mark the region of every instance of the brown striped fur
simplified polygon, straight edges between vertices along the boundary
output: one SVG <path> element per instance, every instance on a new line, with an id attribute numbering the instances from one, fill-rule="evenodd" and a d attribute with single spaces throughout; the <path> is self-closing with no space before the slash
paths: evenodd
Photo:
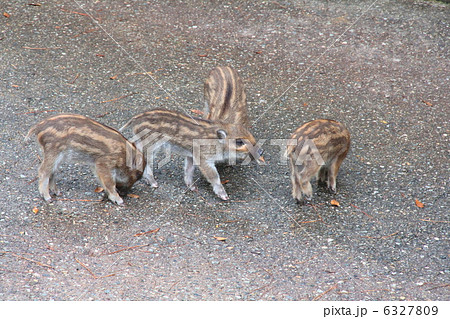
<path id="1" fill-rule="evenodd" d="M 125 193 L 142 176 L 145 165 L 145 160 L 142 153 L 136 149 L 135 145 L 126 140 L 118 131 L 81 115 L 69 114 L 62 114 L 44 120 L 32 127 L 28 133 L 26 139 L 35 134 L 44 154 L 44 158 L 38 170 L 39 180 L 39 192 L 46 201 L 52 201 L 51 193 L 58 194 L 54 177 L 60 163 L 69 160 L 88 163 L 95 165 L 95 172 L 101 184 L 111 201 L 122 206 L 123 201 L 116 189 Z M 132 158 L 127 158 L 128 154 Z"/>
<path id="2" fill-rule="evenodd" d="M 205 107 L 204 112 L 204 117 L 209 120 L 242 125 L 247 128 L 249 127 L 249 119 L 247 114 L 246 95 L 244 85 L 242 80 L 236 71 L 232 68 L 228 66 L 220 66 L 213 69 L 210 73 L 204 84 Z"/>
<path id="3" fill-rule="evenodd" d="M 171 145 L 171 150 L 185 156 L 185 174 L 184 179 L 187 186 L 192 190 L 196 189 L 193 180 L 194 164 L 199 166 L 200 171 L 211 184 L 216 194 L 223 200 L 227 200 L 228 196 L 221 183 L 219 175 L 214 162 L 226 160 L 232 154 L 242 154 L 249 155 L 259 160 L 263 160 L 254 138 L 243 126 L 224 123 L 189 117 L 179 112 L 160 109 L 156 109 L 135 116 L 120 129 L 120 131 L 131 125 L 136 139 L 136 146 L 143 152 L 147 159 L 147 166 L 144 172 L 144 178 L 154 187 L 159 187 L 153 175 L 153 152 L 162 145 L 158 145 L 158 141 L 164 140 L 164 145 Z M 195 158 L 196 145 L 202 145 L 199 149 L 200 159 Z M 210 145 L 204 144 L 205 139 Z"/>
<path id="4" fill-rule="evenodd" d="M 297 201 L 301 201 L 303 193 L 309 200 L 312 196 L 312 188 L 310 181 L 313 177 L 318 175 L 318 182 L 325 183 L 334 193 L 336 190 L 336 178 L 341 164 L 348 152 L 350 145 L 350 134 L 343 124 L 332 120 L 320 119 L 305 123 L 293 132 L 291 139 L 297 144 L 288 146 L 287 151 L 291 171 L 292 195 Z M 314 152 L 318 150 L 318 154 Z"/>

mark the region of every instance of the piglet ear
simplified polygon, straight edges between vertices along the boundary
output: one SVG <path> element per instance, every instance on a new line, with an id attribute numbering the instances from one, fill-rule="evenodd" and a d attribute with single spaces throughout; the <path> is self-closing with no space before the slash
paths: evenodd
<path id="1" fill-rule="evenodd" d="M 227 136 L 227 132 L 224 130 L 220 129 L 216 132 L 217 134 L 217 136 L 222 143 L 226 138 Z"/>

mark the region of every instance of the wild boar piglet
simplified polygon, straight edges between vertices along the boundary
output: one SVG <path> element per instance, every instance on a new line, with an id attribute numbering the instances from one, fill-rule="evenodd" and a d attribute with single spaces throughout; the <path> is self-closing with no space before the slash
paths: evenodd
<path id="1" fill-rule="evenodd" d="M 55 175 L 61 163 L 74 162 L 88 163 L 94 167 L 94 171 L 103 188 L 111 201 L 119 205 L 123 205 L 123 200 L 117 191 L 125 194 L 142 175 L 146 163 L 142 153 L 131 143 L 116 130 L 86 117 L 81 115 L 69 114 L 63 114 L 46 119 L 32 127 L 25 138 L 28 139 L 35 134 L 43 152 L 43 160 L 38 170 L 39 182 L 39 192 L 46 201 L 52 201 L 51 193 L 59 195 L 55 181 Z"/>
<path id="2" fill-rule="evenodd" d="M 243 126 L 248 128 L 250 124 L 248 115 L 246 99 L 246 94 L 243 82 L 236 70 L 228 66 L 218 66 L 211 71 L 204 83 L 204 95 L 205 99 L 204 118 L 209 120 L 230 123 Z"/>
<path id="3" fill-rule="evenodd" d="M 349 150 L 350 144 L 350 136 L 349 132 L 344 125 L 333 120 L 321 119 L 307 122 L 294 131 L 291 137 L 293 143 L 289 143 L 286 154 L 289 159 L 289 163 L 291 175 L 292 191 L 293 198 L 300 202 L 302 199 L 302 194 L 310 200 L 312 196 L 312 187 L 310 181 L 313 177 L 318 177 L 318 182 L 325 183 L 331 191 L 336 192 L 336 179 L 339 169 Z"/>
<path id="4" fill-rule="evenodd" d="M 185 156 L 184 177 L 185 184 L 192 190 L 197 190 L 193 178 L 195 166 L 198 166 L 202 174 L 212 186 L 215 194 L 223 200 L 228 200 L 229 198 L 221 182 L 215 163 L 230 160 L 235 160 L 240 154 L 247 155 L 251 158 L 260 161 L 265 161 L 262 157 L 262 150 L 258 147 L 254 137 L 246 128 L 240 125 L 211 121 L 198 118 L 193 118 L 179 112 L 161 109 L 155 109 L 135 116 L 120 129 L 120 132 L 131 125 L 134 135 L 133 140 L 136 140 L 136 146 L 144 153 L 147 163 L 144 173 L 144 179 L 153 187 L 159 187 L 153 175 L 153 163 L 154 153 L 161 147 L 169 148 L 172 152 Z"/>

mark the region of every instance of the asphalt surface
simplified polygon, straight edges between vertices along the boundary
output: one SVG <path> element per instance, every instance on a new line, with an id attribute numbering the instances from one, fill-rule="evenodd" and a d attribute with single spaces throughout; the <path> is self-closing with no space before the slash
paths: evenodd
<path id="1" fill-rule="evenodd" d="M 0 212 L 0 300 L 449 300 L 449 93 L 449 4 L 430 1 L 271 1 L 191 2 L 121 1 L 41 1 L 39 6 L 22 1 L 0 2 L 0 182 L 2 201 Z M 183 159 L 177 156 L 154 172 L 161 187 L 152 189 L 140 181 L 131 191 L 140 198 L 127 197 L 123 208 L 102 200 L 102 194 L 94 192 L 98 184 L 89 169 L 82 164 L 64 165 L 58 179 L 62 199 L 47 205 L 39 196 L 36 179 L 40 156 L 37 142 L 25 144 L 22 140 L 30 127 L 41 119 L 63 112 L 80 113 L 117 128 L 138 112 L 160 107 L 191 113 L 203 107 L 203 82 L 210 70 L 219 64 L 236 67 L 246 86 L 253 134 L 264 142 L 266 166 L 220 166 L 220 173 L 231 201 L 221 202 L 197 170 L 199 193 L 187 190 L 182 179 Z M 308 205 L 297 205 L 291 197 L 288 168 L 279 158 L 280 149 L 272 139 L 286 139 L 300 124 L 319 117 L 342 121 L 352 134 L 352 147 L 339 173 L 336 196 L 314 185 L 314 198 Z M 330 205 L 333 198 L 340 206 Z"/>

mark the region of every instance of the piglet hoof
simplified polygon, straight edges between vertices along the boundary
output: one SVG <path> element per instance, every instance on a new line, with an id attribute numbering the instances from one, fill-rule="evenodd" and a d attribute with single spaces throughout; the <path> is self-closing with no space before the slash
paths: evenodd
<path id="1" fill-rule="evenodd" d="M 111 201 L 119 206 L 124 206 L 124 202 L 122 198 L 118 196 L 117 198 L 110 198 Z"/>
<path id="2" fill-rule="evenodd" d="M 117 202 L 116 204 L 121 207 L 125 207 L 125 205 L 123 201 L 121 202 Z"/>
<path id="3" fill-rule="evenodd" d="M 153 188 L 158 188 L 159 186 L 157 182 L 152 182 L 154 183 L 150 183 L 150 186 Z"/>
<path id="4" fill-rule="evenodd" d="M 41 197 L 48 203 L 50 203 L 53 199 L 51 195 L 50 196 L 50 192 L 46 191 L 48 192 L 40 192 Z"/>
<path id="5" fill-rule="evenodd" d="M 62 192 L 58 191 L 54 191 L 50 192 L 55 196 L 58 197 L 62 196 Z"/>
<path id="6" fill-rule="evenodd" d="M 158 188 L 159 186 L 157 182 L 152 182 L 146 181 L 146 184 L 152 187 L 153 188 Z"/>
<path id="7" fill-rule="evenodd" d="M 54 198 L 53 198 L 50 196 L 43 199 L 48 203 L 53 203 L 55 201 Z"/>
<path id="8" fill-rule="evenodd" d="M 145 178 L 143 179 L 146 184 L 154 188 L 158 188 L 159 187 L 158 183 L 154 180 L 151 180 L 147 178 Z"/>
<path id="9" fill-rule="evenodd" d="M 327 183 L 327 187 L 330 192 L 335 193 L 336 193 L 336 185 L 334 182 L 334 186 L 332 183 L 328 182 Z"/>
<path id="10" fill-rule="evenodd" d="M 308 205 L 311 201 L 312 199 L 313 198 L 305 195 L 301 196 L 303 197 L 297 198 L 296 199 L 296 203 L 299 205 Z"/>
<path id="11" fill-rule="evenodd" d="M 222 194 L 218 195 L 221 199 L 225 201 L 229 200 L 229 198 L 227 194 L 225 193 L 226 194 Z"/>

